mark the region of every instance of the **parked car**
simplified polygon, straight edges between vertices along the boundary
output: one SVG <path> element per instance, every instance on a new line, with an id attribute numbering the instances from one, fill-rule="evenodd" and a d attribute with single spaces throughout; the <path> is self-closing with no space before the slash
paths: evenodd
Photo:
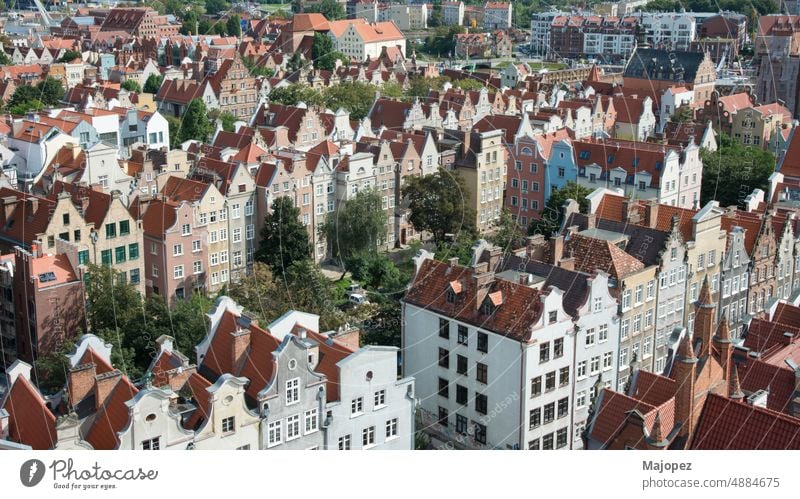
<path id="1" fill-rule="evenodd" d="M 352 304 L 356 306 L 359 306 L 368 303 L 365 296 L 359 293 L 354 293 L 349 295 L 348 301 Z"/>

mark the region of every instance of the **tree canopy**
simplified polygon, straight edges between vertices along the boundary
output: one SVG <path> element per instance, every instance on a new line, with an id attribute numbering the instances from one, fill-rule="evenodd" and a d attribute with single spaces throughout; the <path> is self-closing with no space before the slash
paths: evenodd
<path id="1" fill-rule="evenodd" d="M 338 257 L 347 267 L 348 260 L 360 254 L 367 253 L 374 253 L 377 249 L 378 244 L 385 241 L 387 216 L 382 207 L 382 199 L 379 193 L 373 189 L 363 189 L 358 192 L 355 197 L 345 202 L 332 214 L 327 217 L 326 221 L 320 228 L 321 233 L 325 238 L 334 256 Z"/>
<path id="2" fill-rule="evenodd" d="M 151 74 L 147 79 L 144 86 L 144 92 L 153 94 L 157 94 L 163 82 L 163 75 L 157 74 Z"/>
<path id="3" fill-rule="evenodd" d="M 310 13 L 322 13 L 327 19 L 332 21 L 337 20 L 342 20 L 347 16 L 344 8 L 340 2 L 336 0 L 322 0 L 310 6 L 305 7 L 305 12 Z"/>
<path id="4" fill-rule="evenodd" d="M 63 55 L 59 58 L 57 62 L 66 63 L 72 62 L 74 60 L 82 57 L 81 52 L 73 50 L 66 50 Z"/>
<path id="5" fill-rule="evenodd" d="M 274 88 L 270 93 L 270 101 L 290 105 L 296 105 L 301 102 L 310 105 L 317 105 L 326 107 L 335 111 L 343 107 L 350 115 L 350 119 L 357 120 L 364 118 L 369 112 L 373 103 L 377 89 L 374 85 L 357 81 L 353 81 L 327 87 L 320 92 L 306 85 L 296 83 L 285 87 Z"/>
<path id="6" fill-rule="evenodd" d="M 126 90 L 130 92 L 141 92 L 141 88 L 138 82 L 132 79 L 128 79 L 121 84 L 121 88 Z"/>
<path id="7" fill-rule="evenodd" d="M 581 212 L 584 213 L 588 210 L 588 201 L 585 196 L 591 194 L 592 189 L 582 186 L 573 181 L 568 181 L 564 188 L 554 191 L 549 197 L 541 214 L 541 218 L 532 220 L 528 228 L 528 235 L 541 234 L 547 237 L 560 229 L 564 215 L 563 206 L 568 199 L 576 200 L 579 203 Z"/>
<path id="8" fill-rule="evenodd" d="M 335 69 L 337 60 L 347 63 L 350 59 L 344 54 L 333 49 L 333 40 L 325 33 L 315 32 L 312 45 L 312 59 L 315 68 L 325 70 L 331 71 Z"/>
<path id="9" fill-rule="evenodd" d="M 207 14 L 214 15 L 219 14 L 226 11 L 230 8 L 230 4 L 225 0 L 205 0 L 205 9 Z"/>
<path id="10" fill-rule="evenodd" d="M 714 152 L 702 149 L 700 154 L 703 167 L 703 172 L 701 188 L 701 205 L 705 204 L 711 200 L 717 200 L 721 206 L 739 205 L 756 188 L 768 191 L 769 177 L 775 170 L 775 157 L 769 152 L 757 147 L 746 147 L 726 134 L 719 134 L 719 149 Z"/>
<path id="11" fill-rule="evenodd" d="M 240 37 L 242 33 L 241 26 L 241 19 L 239 15 L 234 14 L 228 17 L 226 21 L 226 30 L 228 35 L 231 36 Z"/>
<path id="12" fill-rule="evenodd" d="M 261 241 L 255 259 L 266 264 L 275 272 L 282 272 L 298 261 L 309 258 L 311 254 L 311 247 L 307 230 L 300 221 L 300 211 L 294 204 L 291 197 L 285 196 L 277 198 L 273 203 L 272 211 L 265 216 L 264 225 L 261 231 Z"/>
<path id="13" fill-rule="evenodd" d="M 40 110 L 46 106 L 53 106 L 58 105 L 65 95 L 64 89 L 60 81 L 52 77 L 48 77 L 41 81 L 35 86 L 25 85 L 17 87 L 7 105 L 9 110 L 13 114 L 24 114 L 28 112 Z"/>
<path id="14" fill-rule="evenodd" d="M 195 98 L 189 104 L 181 120 L 178 135 L 179 137 L 178 144 L 193 139 L 203 142 L 208 142 L 214 127 L 213 123 L 208 119 L 208 112 L 205 103 L 200 99 Z"/>
<path id="15" fill-rule="evenodd" d="M 434 174 L 421 177 L 412 176 L 408 178 L 402 189 L 403 196 L 408 200 L 410 213 L 409 220 L 417 231 L 426 231 L 431 233 L 434 241 L 437 245 L 445 241 L 447 233 L 457 235 L 460 231 L 472 232 L 474 224 L 474 211 L 468 206 L 467 199 L 468 195 L 464 181 L 459 175 L 440 169 Z"/>

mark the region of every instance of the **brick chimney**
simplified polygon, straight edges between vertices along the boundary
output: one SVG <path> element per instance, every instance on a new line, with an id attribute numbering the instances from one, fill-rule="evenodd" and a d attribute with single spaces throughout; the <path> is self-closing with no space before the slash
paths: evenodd
<path id="1" fill-rule="evenodd" d="M 503 250 L 497 246 L 493 246 L 488 249 L 488 266 L 489 270 L 493 272 L 497 270 L 498 267 L 503 255 Z"/>
<path id="2" fill-rule="evenodd" d="M 31 196 L 26 199 L 26 216 L 31 216 L 37 211 L 38 207 L 38 202 L 39 202 L 38 198 L 34 196 Z"/>
<path id="3" fill-rule="evenodd" d="M 246 355 L 250 345 L 250 337 L 251 331 L 248 329 L 241 329 L 241 328 L 231 333 L 232 338 L 231 355 L 231 366 L 234 372 L 233 374 L 238 374 L 243 366 Z"/>
<path id="4" fill-rule="evenodd" d="M 2 198 L 1 202 L 3 207 L 3 223 L 7 222 L 8 219 L 10 219 L 18 200 L 15 196 L 8 196 Z"/>
<path id="5" fill-rule="evenodd" d="M 723 373 L 723 379 L 730 379 L 730 371 L 735 369 L 732 365 L 732 360 L 733 344 L 730 338 L 730 334 L 729 325 L 726 317 L 723 315 L 720 320 L 717 330 L 717 332 L 713 339 L 716 348 L 719 353 L 719 358 Z"/>
<path id="6" fill-rule="evenodd" d="M 693 337 L 701 340 L 700 350 L 698 353 L 699 358 L 704 359 L 710 355 L 710 346 L 714 330 L 715 310 L 715 306 L 712 300 L 707 275 L 704 279 L 697 302 L 695 303 L 696 313 Z"/>
<path id="7" fill-rule="evenodd" d="M 697 360 L 692 345 L 690 335 L 687 331 L 679 345 L 677 354 L 673 368 L 672 377 L 676 382 L 677 390 L 675 396 L 675 407 L 677 422 L 683 423 L 679 435 L 689 438 L 693 433 L 695 412 L 694 399 Z"/>
<path id="8" fill-rule="evenodd" d="M 68 376 L 69 403 L 71 407 L 75 407 L 80 402 L 93 390 L 95 385 L 96 366 L 93 362 L 76 366 L 69 371 Z"/>
<path id="9" fill-rule="evenodd" d="M 98 410 L 104 405 L 106 400 L 122 377 L 122 372 L 116 369 L 115 370 L 95 376 L 94 393 L 95 391 L 95 409 Z"/>
<path id="10" fill-rule="evenodd" d="M 586 214 L 587 222 L 587 229 L 595 229 L 596 227 L 597 217 L 596 213 L 591 213 L 587 215 Z"/>
<path id="11" fill-rule="evenodd" d="M 543 235 L 541 233 L 533 236 L 529 236 L 527 239 L 526 248 L 526 252 L 529 259 L 539 261 L 544 261 L 544 255 L 547 244 Z"/>

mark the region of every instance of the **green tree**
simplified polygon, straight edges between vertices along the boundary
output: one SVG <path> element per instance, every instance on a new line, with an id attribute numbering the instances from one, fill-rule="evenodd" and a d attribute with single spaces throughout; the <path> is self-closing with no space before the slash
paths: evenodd
<path id="1" fill-rule="evenodd" d="M 131 79 L 127 79 L 121 84 L 121 88 L 126 90 L 132 92 L 140 93 L 142 89 L 138 82 Z"/>
<path id="2" fill-rule="evenodd" d="M 330 21 L 345 19 L 346 15 L 344 8 L 340 2 L 336 0 L 322 0 L 313 5 L 305 8 L 305 12 L 312 13 L 314 12 L 323 14 Z"/>
<path id="3" fill-rule="evenodd" d="M 424 77 L 417 75 L 409 77 L 409 86 L 406 92 L 406 96 L 411 99 L 416 98 L 425 98 L 431 90 L 442 90 L 444 83 L 450 80 L 448 77 Z"/>
<path id="4" fill-rule="evenodd" d="M 64 87 L 60 81 L 52 77 L 48 77 L 44 80 L 39 82 L 36 87 L 40 94 L 39 98 L 46 106 L 56 106 L 61 102 L 65 94 Z"/>
<path id="5" fill-rule="evenodd" d="M 4 50 L 0 50 L 0 65 L 11 65 L 12 63 L 11 59 Z"/>
<path id="6" fill-rule="evenodd" d="M 147 79 L 144 86 L 144 92 L 152 94 L 157 94 L 163 82 L 163 75 L 157 74 L 151 74 Z"/>
<path id="7" fill-rule="evenodd" d="M 320 232 L 325 238 L 332 251 L 333 255 L 338 257 L 346 269 L 346 263 L 351 257 L 363 253 L 372 253 L 377 251 L 377 246 L 385 240 L 387 216 L 382 207 L 382 199 L 379 193 L 373 189 L 365 189 L 358 192 L 355 197 L 347 201 L 333 214 L 327 217 L 326 221 L 320 228 Z"/>
<path id="8" fill-rule="evenodd" d="M 287 72 L 292 73 L 298 71 L 305 66 L 305 62 L 299 51 L 295 51 L 290 58 L 287 64 Z"/>
<path id="9" fill-rule="evenodd" d="M 541 214 L 541 218 L 533 220 L 528 227 L 528 235 L 541 234 L 548 237 L 560 229 L 564 215 L 563 206 L 569 198 L 578 202 L 582 213 L 586 213 L 588 209 L 588 201 L 585 197 L 592 192 L 592 189 L 582 186 L 573 181 L 568 181 L 565 187 L 554 192 L 549 197 Z"/>
<path id="10" fill-rule="evenodd" d="M 342 107 L 349 112 L 351 120 L 359 120 L 367 116 L 375 98 L 376 87 L 370 84 L 356 81 L 345 82 L 327 87 L 323 90 L 324 103 L 327 107 L 333 110 L 337 110 Z"/>
<path id="11" fill-rule="evenodd" d="M 241 26 L 241 19 L 239 15 L 232 15 L 227 18 L 226 24 L 227 34 L 230 36 L 240 37 L 242 33 Z"/>
<path id="12" fill-rule="evenodd" d="M 398 99 L 401 99 L 405 94 L 403 86 L 396 82 L 390 81 L 383 84 L 380 90 L 382 98 L 383 97 Z"/>
<path id="13" fill-rule="evenodd" d="M 182 16 L 181 21 L 181 26 L 180 33 L 184 35 L 190 35 L 188 34 L 197 35 L 199 32 L 198 26 L 199 20 L 199 14 L 193 9 L 191 9 Z"/>
<path id="14" fill-rule="evenodd" d="M 403 196 L 408 200 L 410 213 L 409 220 L 417 231 L 426 231 L 431 233 L 434 242 L 437 246 L 444 242 L 447 234 L 457 234 L 462 231 L 473 232 L 475 213 L 467 204 L 468 196 L 464 181 L 461 177 L 455 174 L 439 169 L 435 174 L 422 177 L 409 177 L 402 189 Z"/>
<path id="15" fill-rule="evenodd" d="M 274 76 L 275 70 L 272 68 L 261 65 L 258 65 L 256 61 L 251 57 L 243 57 L 242 60 L 252 76 L 261 76 L 270 77 Z"/>
<path id="16" fill-rule="evenodd" d="M 81 52 L 73 50 L 66 50 L 63 55 L 59 58 L 57 62 L 66 63 L 72 62 L 74 60 L 82 57 Z"/>
<path id="17" fill-rule="evenodd" d="M 435 29 L 434 33 L 426 38 L 421 49 L 422 52 L 439 57 L 446 57 L 455 53 L 455 36 L 466 32 L 466 28 L 459 25 L 452 26 L 440 26 Z"/>
<path id="18" fill-rule="evenodd" d="M 230 4 L 224 0 L 205 0 L 205 7 L 206 13 L 212 15 L 216 15 L 228 10 L 230 8 Z"/>
<path id="19" fill-rule="evenodd" d="M 323 105 L 324 101 L 323 97 L 319 92 L 308 86 L 303 84 L 296 83 L 283 87 L 276 87 L 270 93 L 269 98 L 271 102 L 281 103 L 287 105 L 295 105 L 300 102 L 304 102 L 308 105 Z"/>
<path id="20" fill-rule="evenodd" d="M 482 90 L 485 86 L 483 82 L 477 79 L 473 78 L 465 78 L 453 82 L 453 86 L 462 89 L 466 91 L 475 90 Z"/>
<path id="21" fill-rule="evenodd" d="M 181 143 L 180 137 L 181 121 L 180 119 L 171 115 L 165 115 L 168 125 L 170 137 L 170 146 L 172 150 L 178 148 Z"/>
<path id="22" fill-rule="evenodd" d="M 256 260 L 265 263 L 276 272 L 283 272 L 295 262 L 309 258 L 311 254 L 311 247 L 307 230 L 300 221 L 300 210 L 295 206 L 291 198 L 287 196 L 277 198 L 273 203 L 272 211 L 265 216 L 264 225 L 261 231 L 261 242 L 255 256 Z"/>
<path id="23" fill-rule="evenodd" d="M 527 233 L 517 222 L 512 219 L 511 215 L 507 210 L 503 210 L 495 232 L 488 239 L 493 243 L 506 251 L 510 251 L 519 247 L 523 242 Z"/>
<path id="24" fill-rule="evenodd" d="M 349 59 L 342 53 L 334 50 L 332 38 L 326 34 L 315 32 L 312 45 L 312 59 L 315 68 L 325 70 L 331 71 L 335 69 L 337 60 L 341 60 L 345 64 Z"/>
<path id="25" fill-rule="evenodd" d="M 208 142 L 210 136 L 214 129 L 214 125 L 209 121 L 207 109 L 205 103 L 200 99 L 195 98 L 190 102 L 183 116 L 178 133 L 178 142 L 182 143 L 188 140 L 194 139 L 203 142 Z"/>
<path id="26" fill-rule="evenodd" d="M 401 346 L 401 326 L 402 321 L 401 312 L 401 308 L 396 301 L 385 300 L 378 305 L 378 311 L 362 324 L 362 333 L 361 340 L 362 344 L 367 345 Z"/>
<path id="27" fill-rule="evenodd" d="M 745 147 L 739 142 L 732 139 L 727 134 L 719 134 L 719 149 L 714 152 L 702 149 L 700 154 L 703 167 L 703 174 L 701 188 L 701 206 L 709 201 L 716 200 L 723 206 L 740 205 L 749 194 L 757 188 L 768 191 L 769 177 L 775 170 L 775 157 L 769 152 L 757 147 Z"/>
<path id="28" fill-rule="evenodd" d="M 693 112 L 690 106 L 681 106 L 674 112 L 670 118 L 670 121 L 677 123 L 682 123 L 689 122 L 693 120 Z"/>

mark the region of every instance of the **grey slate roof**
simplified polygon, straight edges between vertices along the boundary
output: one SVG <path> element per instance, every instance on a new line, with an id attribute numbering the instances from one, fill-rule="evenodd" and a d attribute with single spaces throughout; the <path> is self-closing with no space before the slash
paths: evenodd
<path id="1" fill-rule="evenodd" d="M 694 83 L 699 65 L 704 61 L 704 54 L 699 52 L 690 52 L 641 48 L 636 48 L 624 70 L 623 77 Z"/>

